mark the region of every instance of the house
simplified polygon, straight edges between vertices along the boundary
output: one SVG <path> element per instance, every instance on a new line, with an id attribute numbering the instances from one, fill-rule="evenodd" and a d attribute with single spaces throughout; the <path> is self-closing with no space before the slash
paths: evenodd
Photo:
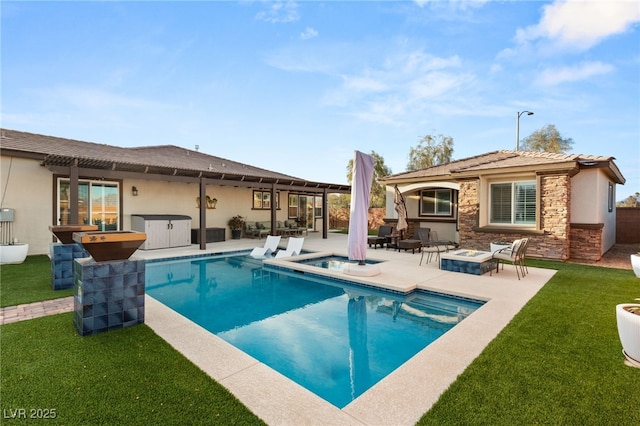
<path id="1" fill-rule="evenodd" d="M 387 218 L 397 217 L 394 208 L 394 191 L 396 186 L 405 198 L 409 225 L 409 236 L 414 227 L 428 227 L 437 232 L 439 239 L 456 240 L 462 247 L 488 251 L 491 241 L 509 241 L 527 236 L 530 240 L 528 255 L 550 259 L 566 260 L 570 258 L 597 260 L 616 243 L 616 209 L 615 204 L 616 184 L 625 184 L 625 179 L 611 157 L 504 150 L 484 154 L 414 171 L 409 171 L 384 177 L 381 181 L 387 188 Z"/>
<path id="2" fill-rule="evenodd" d="M 273 230 L 281 222 L 294 219 L 309 230 L 321 232 L 327 238 L 328 222 L 327 196 L 331 193 L 349 193 L 351 186 L 310 181 L 172 145 L 126 148 L 5 129 L 0 129 L 1 166 L 1 208 L 14 210 L 13 234 L 19 241 L 29 243 L 29 255 L 49 253 L 49 244 L 55 240 L 48 226 L 72 224 L 95 224 L 102 230 L 132 230 L 132 216 L 147 215 L 176 215 L 189 217 L 193 241 L 206 249 L 207 229 L 216 229 L 219 238 L 229 238 L 230 231 L 226 224 L 232 216 L 241 215 L 249 221 L 271 222 Z"/>

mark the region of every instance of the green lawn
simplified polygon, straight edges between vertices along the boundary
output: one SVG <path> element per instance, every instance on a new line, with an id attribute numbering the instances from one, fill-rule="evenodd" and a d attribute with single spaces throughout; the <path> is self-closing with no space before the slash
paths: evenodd
<path id="1" fill-rule="evenodd" d="M 640 424 L 640 370 L 625 366 L 616 330 L 615 305 L 640 297 L 640 282 L 631 271 L 532 260 L 529 265 L 558 269 L 556 274 L 442 396 L 432 409 L 424 415 L 419 424 L 455 425 L 572 424 L 602 425 L 607 424 L 625 425 Z M 88 337 L 77 336 L 70 313 L 0 326 L 1 388 L 0 409 L 32 408 L 55 409 L 58 421 L 63 424 L 261 424 L 259 420 L 223 388 L 173 349 L 144 325 Z M 49 299 L 64 294 L 50 289 L 49 264 L 37 256 L 20 265 L 4 265 L 1 270 L 0 292 L 3 306 L 35 297 Z"/>

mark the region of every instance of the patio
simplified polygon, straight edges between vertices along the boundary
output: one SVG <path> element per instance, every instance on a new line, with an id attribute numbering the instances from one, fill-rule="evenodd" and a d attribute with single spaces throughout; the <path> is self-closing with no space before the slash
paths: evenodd
<path id="1" fill-rule="evenodd" d="M 341 410 L 323 400 L 151 298 L 147 296 L 145 323 L 164 339 L 210 376 L 227 388 L 250 409 L 269 424 L 318 424 L 318 419 L 327 424 L 415 424 L 444 391 L 527 302 L 551 278 L 555 271 L 546 269 L 529 268 L 529 274 L 518 282 L 514 269 L 507 267 L 498 274 L 478 276 L 440 270 L 435 262 L 419 267 L 420 255 L 390 250 L 370 250 L 367 254 L 371 259 L 384 260 L 379 265 L 382 274 L 372 277 L 350 279 L 396 290 L 407 291 L 417 288 L 476 298 L 488 301 L 484 306 L 444 336 L 419 353 L 360 397 Z M 311 256 L 321 253 L 347 255 L 347 235 L 330 233 L 328 239 L 322 239 L 320 234 L 311 233 L 305 238 L 304 249 L 315 252 Z M 202 254 L 196 245 L 187 248 L 138 251 L 136 255 L 147 259 Z M 212 253 L 233 250 L 254 248 L 257 240 L 241 239 L 207 244 L 207 251 Z M 326 274 L 345 278 L 344 273 L 327 270 Z M 299 264 L 300 269 L 313 267 Z"/>

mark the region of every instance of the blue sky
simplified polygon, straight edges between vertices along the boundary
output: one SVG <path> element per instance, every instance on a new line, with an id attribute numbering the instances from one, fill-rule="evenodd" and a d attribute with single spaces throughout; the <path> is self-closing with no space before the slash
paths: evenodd
<path id="1" fill-rule="evenodd" d="M 584 2 L 404 1 L 350 2 L 333 1 L 59 2 L 1 2 L 2 84 L 1 127 L 121 146 L 172 144 L 239 161 L 313 181 L 346 183 L 346 167 L 355 150 L 379 153 L 394 173 L 405 171 L 409 151 L 426 134 L 452 136 L 455 159 L 515 147 L 517 111 L 534 111 L 520 118 L 520 138 L 553 123 L 563 136 L 574 139 L 573 153 L 613 156 L 628 182 L 618 188 L 618 201 L 640 190 L 640 7 L 637 1 L 590 1 Z"/>

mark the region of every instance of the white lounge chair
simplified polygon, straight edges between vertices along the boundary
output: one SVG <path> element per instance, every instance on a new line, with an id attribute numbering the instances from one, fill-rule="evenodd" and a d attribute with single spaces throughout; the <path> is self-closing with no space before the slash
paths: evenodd
<path id="1" fill-rule="evenodd" d="M 270 255 L 277 250 L 282 236 L 277 236 L 267 235 L 265 243 L 263 247 L 255 247 L 250 254 L 253 257 L 265 257 Z"/>
<path id="2" fill-rule="evenodd" d="M 287 247 L 283 250 L 279 250 L 276 254 L 276 258 L 289 257 L 299 255 L 301 252 L 304 241 L 303 237 L 300 238 L 290 237 L 288 241 Z"/>

